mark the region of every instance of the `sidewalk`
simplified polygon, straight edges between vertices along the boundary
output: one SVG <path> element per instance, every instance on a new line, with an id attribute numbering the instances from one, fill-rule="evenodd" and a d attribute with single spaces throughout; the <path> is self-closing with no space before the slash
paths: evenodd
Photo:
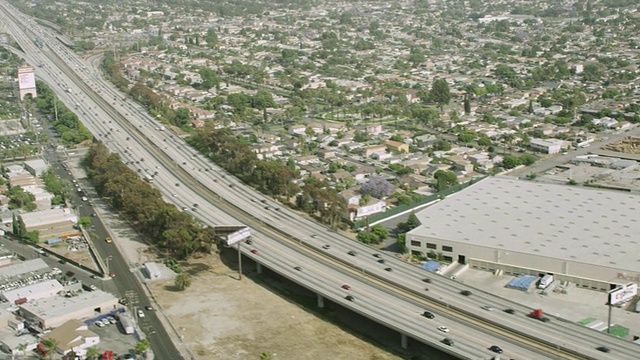
<path id="1" fill-rule="evenodd" d="M 150 290 L 141 271 L 142 265 L 149 260 L 144 252 L 148 247 L 138 233 L 133 230 L 128 223 L 109 211 L 108 205 L 99 198 L 86 175 L 86 172 L 76 163 L 69 163 L 69 169 L 77 180 L 82 183 L 85 190 L 90 196 L 95 212 L 97 216 L 114 239 L 113 243 L 129 265 L 131 270 L 136 276 L 142 284 L 146 294 L 153 302 L 158 318 L 167 332 L 171 340 L 185 359 L 196 359 L 186 346 L 169 320 L 166 316 L 157 302 L 155 296 Z M 154 355 L 149 349 L 147 359 L 154 359 Z"/>

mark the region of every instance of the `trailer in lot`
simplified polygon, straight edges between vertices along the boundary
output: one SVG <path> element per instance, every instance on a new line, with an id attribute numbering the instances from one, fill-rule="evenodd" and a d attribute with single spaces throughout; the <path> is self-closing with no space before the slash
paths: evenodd
<path id="1" fill-rule="evenodd" d="M 126 334 L 133 334 L 135 329 L 133 320 L 126 314 L 124 313 L 120 315 L 119 314 L 119 319 L 125 333 Z"/>

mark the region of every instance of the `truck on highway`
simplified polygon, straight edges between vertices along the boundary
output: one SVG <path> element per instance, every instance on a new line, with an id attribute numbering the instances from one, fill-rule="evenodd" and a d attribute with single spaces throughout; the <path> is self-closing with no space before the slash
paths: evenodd
<path id="1" fill-rule="evenodd" d="M 538 285 L 538 289 L 546 289 L 554 280 L 554 276 L 550 274 L 547 274 L 540 278 Z"/>
<path id="2" fill-rule="evenodd" d="M 536 309 L 527 315 L 530 317 L 545 322 L 547 322 L 551 320 L 547 317 L 545 317 L 542 309 Z"/>
<path id="3" fill-rule="evenodd" d="M 72 93 L 72 89 L 70 88 L 69 87 L 66 91 L 69 93 Z"/>

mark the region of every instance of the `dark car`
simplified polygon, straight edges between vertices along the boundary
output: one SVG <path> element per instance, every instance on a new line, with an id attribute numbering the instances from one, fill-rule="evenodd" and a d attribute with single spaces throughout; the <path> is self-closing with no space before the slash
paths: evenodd
<path id="1" fill-rule="evenodd" d="M 430 319 L 434 319 L 434 314 L 428 311 L 424 311 L 422 315 L 422 316 L 427 318 Z"/>
<path id="2" fill-rule="evenodd" d="M 66 261 L 64 259 L 60 259 L 58 262 L 61 264 L 66 264 Z"/>
<path id="3" fill-rule="evenodd" d="M 603 352 L 607 353 L 611 351 L 608 347 L 602 346 L 598 347 L 596 349 L 602 352 Z"/>
<path id="4" fill-rule="evenodd" d="M 64 274 L 68 277 L 73 277 L 75 274 L 73 271 L 69 271 Z"/>
<path id="5" fill-rule="evenodd" d="M 448 338 L 444 338 L 442 342 L 447 345 L 449 346 L 453 346 L 455 343 L 452 339 Z"/>
<path id="6" fill-rule="evenodd" d="M 467 290 L 462 290 L 460 293 L 465 296 L 470 296 L 472 294 L 471 291 Z"/>
<path id="7" fill-rule="evenodd" d="M 381 258 L 381 255 L 377 253 L 372 255 L 377 258 Z"/>
<path id="8" fill-rule="evenodd" d="M 386 269 L 385 267 L 385 271 L 391 272 L 392 270 L 392 268 L 391 267 L 387 267 Z"/>
<path id="9" fill-rule="evenodd" d="M 302 268 L 299 266 L 295 266 L 294 269 L 298 271 L 302 271 Z"/>
<path id="10" fill-rule="evenodd" d="M 511 309 L 506 309 L 503 311 L 509 314 L 515 314 L 515 310 Z"/>
<path id="11" fill-rule="evenodd" d="M 347 295 L 346 297 L 345 295 L 345 299 L 352 302 L 356 299 L 351 295 Z"/>
<path id="12" fill-rule="evenodd" d="M 496 345 L 492 345 L 489 349 L 490 350 L 493 352 L 500 354 L 504 353 L 503 352 L 503 351 L 500 347 Z"/>
<path id="13" fill-rule="evenodd" d="M 427 283 L 431 283 L 433 281 L 429 278 L 425 278 L 423 279 L 422 280 L 422 281 Z"/>
<path id="14" fill-rule="evenodd" d="M 347 252 L 349 253 L 348 254 L 352 256 L 356 256 L 356 252 L 352 250 L 351 250 Z"/>

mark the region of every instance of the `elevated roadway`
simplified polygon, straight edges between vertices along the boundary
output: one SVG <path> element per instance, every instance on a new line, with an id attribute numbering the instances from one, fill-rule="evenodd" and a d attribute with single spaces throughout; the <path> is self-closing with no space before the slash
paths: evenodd
<path id="1" fill-rule="evenodd" d="M 137 171 L 149 171 L 157 166 L 159 170 L 155 183 L 170 201 L 189 209 L 195 204 L 200 204 L 194 214 L 209 225 L 244 223 L 252 227 L 255 241 L 252 248 L 241 249 L 248 256 L 301 284 L 314 273 L 328 276 L 322 287 L 313 284 L 312 289 L 323 296 L 372 318 L 404 334 L 462 357 L 475 358 L 492 354 L 486 348 L 493 343 L 503 347 L 510 356 L 522 358 L 587 358 L 610 359 L 635 358 L 638 354 L 636 345 L 557 319 L 545 324 L 522 316 L 530 309 L 434 274 L 428 292 L 421 280 L 427 274 L 421 269 L 383 254 L 385 264 L 378 263 L 370 248 L 347 239 L 307 219 L 248 188 L 196 153 L 169 132 L 156 130 L 159 125 L 138 106 L 123 100 L 124 96 L 103 81 L 73 54 L 54 45 L 55 55 L 48 50 L 38 54 L 47 65 L 44 70 L 59 77 L 52 79 L 65 102 L 75 103 L 85 116 L 79 116 L 89 129 L 123 157 Z M 419 321 L 415 329 L 397 312 L 412 305 L 430 309 L 450 329 L 457 346 L 449 347 L 427 336 L 436 328 L 420 315 L 421 311 L 411 310 L 411 322 Z M 331 271 L 341 271 L 345 283 L 356 283 L 360 292 L 353 303 L 337 296 L 341 283 L 329 281 Z M 507 314 L 501 311 L 485 312 L 479 309 L 481 305 L 491 305 L 499 309 L 512 308 L 517 315 Z M 594 349 L 597 344 L 613 349 L 612 353 L 604 354 Z M 465 289 L 473 292 L 471 297 L 460 296 L 460 291 Z M 385 298 L 390 302 L 362 301 Z M 301 271 L 294 270 L 295 264 L 304 264 Z M 347 251 L 355 251 L 355 256 L 348 255 Z M 481 329 L 480 333 L 474 333 L 474 327 Z M 384 313 L 395 315 L 388 319 Z M 258 250 L 256 255 L 248 250 Z M 72 92 L 63 93 L 71 87 Z"/>

